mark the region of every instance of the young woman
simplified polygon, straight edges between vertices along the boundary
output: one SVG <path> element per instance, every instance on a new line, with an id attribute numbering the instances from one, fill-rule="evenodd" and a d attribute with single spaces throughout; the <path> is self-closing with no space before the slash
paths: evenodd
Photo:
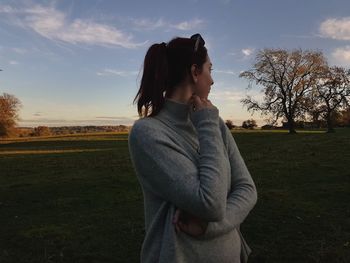
<path id="1" fill-rule="evenodd" d="M 140 88 L 134 100 L 137 104 L 140 119 L 135 122 L 129 134 L 129 149 L 132 162 L 143 192 L 146 234 L 142 245 L 140 258 L 142 263 L 164 262 L 169 263 L 231 263 L 246 262 L 251 250 L 244 240 L 239 227 L 256 203 L 257 194 L 255 185 L 232 136 L 221 117 L 217 108 L 211 102 L 208 97 L 213 80 L 211 76 L 212 65 L 204 41 L 197 33 L 190 38 L 174 38 L 168 43 L 154 44 L 149 48 L 145 57 L 142 78 Z"/>

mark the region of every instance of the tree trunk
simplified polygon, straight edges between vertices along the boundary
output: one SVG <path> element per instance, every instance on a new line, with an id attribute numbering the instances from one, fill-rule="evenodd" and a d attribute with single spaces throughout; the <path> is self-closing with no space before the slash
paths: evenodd
<path id="1" fill-rule="evenodd" d="M 297 133 L 295 129 L 294 120 L 292 118 L 288 118 L 288 124 L 289 130 L 289 134 L 295 134 Z"/>
<path id="2" fill-rule="evenodd" d="M 331 117 L 331 112 L 327 112 L 327 133 L 334 133 L 335 131 L 333 127 L 333 125 Z"/>

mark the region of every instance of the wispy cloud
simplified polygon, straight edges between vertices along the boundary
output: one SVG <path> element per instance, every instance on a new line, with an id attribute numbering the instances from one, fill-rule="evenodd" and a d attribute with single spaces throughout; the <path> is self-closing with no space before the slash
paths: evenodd
<path id="1" fill-rule="evenodd" d="M 145 44 L 147 41 L 142 43 L 138 43 L 133 40 L 133 36 L 122 31 L 115 27 L 105 24 L 98 23 L 89 20 L 77 19 L 70 21 L 64 13 L 51 6 L 46 6 L 36 5 L 28 8 L 16 9 L 10 6 L 0 6 L 0 12 L 9 15 L 16 16 L 17 20 L 16 25 L 19 25 L 26 29 L 33 30 L 41 36 L 54 41 L 59 41 L 72 44 L 82 44 L 106 46 L 117 46 L 125 48 L 136 48 Z"/>
<path id="2" fill-rule="evenodd" d="M 231 75 L 237 75 L 237 73 L 231 70 L 213 70 L 214 73 L 226 74 Z"/>
<path id="3" fill-rule="evenodd" d="M 16 53 L 19 54 L 24 54 L 28 52 L 28 50 L 23 48 L 12 48 L 11 50 Z"/>
<path id="4" fill-rule="evenodd" d="M 244 48 L 246 49 L 242 49 L 241 51 L 243 55 L 247 57 L 253 54 L 254 50 L 253 48 Z"/>
<path id="5" fill-rule="evenodd" d="M 10 65 L 17 65 L 20 63 L 18 61 L 12 60 L 8 62 Z"/>
<path id="6" fill-rule="evenodd" d="M 12 13 L 16 12 L 16 10 L 10 6 L 6 5 L 1 5 L 0 8 L 0 13 Z"/>
<path id="7" fill-rule="evenodd" d="M 318 38 L 321 36 L 318 34 L 304 35 L 290 34 L 281 34 L 280 36 L 284 38 L 292 38 L 307 39 L 314 38 Z"/>
<path id="8" fill-rule="evenodd" d="M 255 99 L 261 102 L 264 96 L 264 95 L 261 91 L 261 89 L 249 89 L 249 90 L 238 87 L 233 86 L 230 84 L 226 82 L 215 82 L 215 87 L 211 89 L 210 93 L 210 97 L 215 100 L 219 100 L 220 101 L 229 103 L 233 102 L 237 105 L 241 105 L 241 99 L 243 99 L 247 97 L 247 95 L 251 96 Z"/>
<path id="9" fill-rule="evenodd" d="M 210 98 L 217 100 L 230 101 L 239 102 L 243 97 L 244 99 L 245 95 L 244 91 L 230 90 L 215 90 L 210 92 Z"/>
<path id="10" fill-rule="evenodd" d="M 184 21 L 170 26 L 172 27 L 179 30 L 186 31 L 198 29 L 204 24 L 204 21 L 200 19 L 196 18 L 195 19 L 188 21 Z"/>
<path id="11" fill-rule="evenodd" d="M 131 120 L 131 118 L 122 116 L 97 116 L 96 119 L 101 119 L 112 120 L 123 121 L 127 121 Z"/>
<path id="12" fill-rule="evenodd" d="M 127 71 L 111 69 L 103 69 L 103 70 L 96 73 L 99 76 L 117 76 L 124 77 L 137 75 L 140 72 L 136 71 Z"/>
<path id="13" fill-rule="evenodd" d="M 174 23 L 167 21 L 163 18 L 154 19 L 144 18 L 132 18 L 130 19 L 133 25 L 133 28 L 137 30 L 155 30 L 160 29 L 167 30 L 174 29 L 182 31 L 188 31 L 202 28 L 204 24 L 204 20 L 197 18 L 195 18 L 191 20 L 182 21 Z"/>
<path id="14" fill-rule="evenodd" d="M 350 46 L 344 46 L 346 47 L 336 48 L 331 54 L 331 58 L 334 62 L 336 64 L 343 66 L 350 66 Z"/>
<path id="15" fill-rule="evenodd" d="M 131 20 L 133 24 L 134 29 L 141 30 L 153 30 L 166 27 L 167 26 L 167 22 L 164 21 L 163 18 L 161 18 L 154 20 L 146 18 L 139 19 L 131 18 Z"/>
<path id="16" fill-rule="evenodd" d="M 337 40 L 350 41 L 350 17 L 344 17 L 342 18 L 331 18 L 327 19 L 321 23 L 319 28 L 320 36 L 325 38 L 329 38 Z M 331 62 L 338 65 L 343 66 L 350 66 L 350 44 L 345 46 L 336 48 L 331 52 L 330 57 Z"/>
<path id="17" fill-rule="evenodd" d="M 321 23 L 319 29 L 321 36 L 328 38 L 330 38 L 340 40 L 350 40 L 350 17 L 345 17 L 343 18 L 330 18 L 326 20 Z"/>

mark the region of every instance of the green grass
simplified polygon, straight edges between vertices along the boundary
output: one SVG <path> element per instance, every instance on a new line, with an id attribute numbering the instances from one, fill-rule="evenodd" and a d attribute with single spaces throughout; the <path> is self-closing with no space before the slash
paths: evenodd
<path id="1" fill-rule="evenodd" d="M 0 146 L 0 262 L 138 262 L 140 250 L 144 235 L 144 225 L 142 192 L 131 165 L 127 145 L 127 133 L 107 133 L 103 134 L 64 136 L 30 139 L 2 140 Z M 350 257 L 350 208 L 349 204 L 350 184 L 350 129 L 340 129 L 334 134 L 308 132 L 292 135 L 281 132 L 248 132 L 234 131 L 233 134 L 257 186 L 258 192 L 258 202 L 241 227 L 243 234 L 253 251 L 249 262 L 348 262 Z"/>

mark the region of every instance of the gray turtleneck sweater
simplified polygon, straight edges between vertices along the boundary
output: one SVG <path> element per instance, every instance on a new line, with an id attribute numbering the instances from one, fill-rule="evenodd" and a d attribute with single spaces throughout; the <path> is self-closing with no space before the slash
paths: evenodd
<path id="1" fill-rule="evenodd" d="M 129 149 L 132 162 L 143 192 L 146 234 L 142 245 L 140 259 L 142 263 L 219 263 L 233 263 L 246 262 L 251 250 L 245 241 L 240 231 L 239 227 L 256 203 L 257 199 L 256 187 L 235 143 L 232 135 L 219 115 L 217 107 L 193 111 L 189 105 L 166 99 L 163 108 L 156 116 L 141 118 L 135 122 L 129 134 Z M 189 213 L 209 222 L 205 233 L 198 237 L 191 236 L 181 231 L 176 233 L 172 220 L 177 208 Z"/>

